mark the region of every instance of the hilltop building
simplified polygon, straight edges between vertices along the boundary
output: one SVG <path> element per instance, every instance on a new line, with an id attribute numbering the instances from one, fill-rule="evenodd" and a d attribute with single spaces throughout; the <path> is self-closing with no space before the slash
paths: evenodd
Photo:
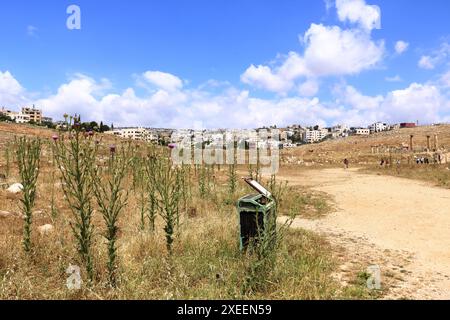
<path id="1" fill-rule="evenodd" d="M 303 140 L 306 143 L 314 143 L 319 142 L 325 139 L 329 134 L 329 130 L 325 128 L 321 128 L 317 126 L 304 131 Z"/>
<path id="2" fill-rule="evenodd" d="M 17 112 L 6 109 L 3 106 L 1 110 L 0 109 L 0 114 L 4 115 L 10 118 L 17 123 L 23 124 L 24 123 L 32 123 L 41 124 L 43 119 L 43 117 L 42 110 L 36 109 L 33 104 L 33 107 L 29 108 L 24 106 L 21 110 L 21 112 Z"/>
<path id="3" fill-rule="evenodd" d="M 22 109 L 21 114 L 24 115 L 29 116 L 29 121 L 27 122 L 32 122 L 37 124 L 41 124 L 42 122 L 42 110 L 36 109 L 34 105 L 33 106 L 32 108 L 24 107 Z"/>
<path id="4" fill-rule="evenodd" d="M 385 131 L 389 130 L 390 127 L 385 123 L 379 122 L 377 122 L 369 126 L 369 129 L 371 133 L 376 133 Z"/>
<path id="5" fill-rule="evenodd" d="M 120 137 L 125 139 L 129 139 L 137 141 L 154 142 L 158 141 L 158 137 L 148 130 L 144 128 L 120 128 L 118 129 L 113 129 L 115 130 L 105 132 L 105 134 L 108 134 Z"/>

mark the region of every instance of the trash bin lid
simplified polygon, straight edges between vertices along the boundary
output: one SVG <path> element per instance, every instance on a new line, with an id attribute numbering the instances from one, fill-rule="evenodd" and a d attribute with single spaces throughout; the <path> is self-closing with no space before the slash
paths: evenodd
<path id="1" fill-rule="evenodd" d="M 259 183 L 257 181 L 250 178 L 246 178 L 244 179 L 246 183 L 260 194 L 264 195 L 266 198 L 270 198 L 272 195 L 270 192 Z"/>

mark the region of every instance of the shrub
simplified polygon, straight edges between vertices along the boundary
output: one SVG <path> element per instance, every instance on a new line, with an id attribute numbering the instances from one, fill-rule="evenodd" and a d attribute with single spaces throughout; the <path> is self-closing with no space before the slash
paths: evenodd
<path id="1" fill-rule="evenodd" d="M 77 242 L 77 249 L 86 270 L 89 281 L 93 281 L 94 277 L 93 257 L 91 252 L 93 231 L 92 217 L 93 211 L 91 200 L 94 195 L 94 186 L 92 177 L 92 173 L 96 158 L 98 146 L 89 138 L 84 136 L 77 127 L 69 136 L 69 141 L 66 143 L 65 139 L 60 139 L 54 142 L 54 151 L 56 162 L 61 173 L 62 187 L 65 196 L 73 215 L 73 220 L 70 224 L 73 234 Z"/>
<path id="2" fill-rule="evenodd" d="M 106 231 L 104 236 L 107 240 L 108 254 L 108 261 L 107 266 L 109 283 L 112 287 L 116 287 L 117 281 L 116 273 L 117 267 L 117 250 L 116 246 L 118 230 L 118 222 L 119 216 L 122 210 L 127 204 L 128 194 L 123 187 L 123 183 L 128 166 L 130 163 L 130 146 L 122 147 L 119 152 L 111 161 L 109 171 L 104 174 L 99 167 L 96 167 L 94 173 L 94 190 L 95 196 L 106 226 Z"/>
<path id="3" fill-rule="evenodd" d="M 31 249 L 31 237 L 32 215 L 32 211 L 35 204 L 37 179 L 38 179 L 40 168 L 41 140 L 29 140 L 23 136 L 16 142 L 18 146 L 17 153 L 17 157 L 21 182 L 23 186 L 23 195 L 21 201 L 23 214 L 25 219 L 23 241 L 24 250 L 28 253 Z"/>

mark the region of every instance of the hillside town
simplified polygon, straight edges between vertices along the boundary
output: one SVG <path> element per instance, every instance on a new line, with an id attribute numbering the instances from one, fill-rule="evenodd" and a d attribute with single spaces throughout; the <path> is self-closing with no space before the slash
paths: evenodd
<path id="1" fill-rule="evenodd" d="M 394 124 L 389 124 L 381 122 L 377 122 L 365 127 L 350 127 L 343 124 L 327 127 L 323 127 L 319 125 L 307 127 L 300 125 L 292 125 L 282 128 L 275 126 L 259 128 L 255 130 L 269 129 L 278 129 L 280 134 L 280 142 L 279 146 L 283 148 L 293 148 L 302 145 L 319 143 L 327 140 L 338 139 L 342 139 L 352 136 L 368 136 L 376 133 L 395 130 L 405 128 L 414 128 L 419 124 L 409 122 Z M 114 128 L 114 125 L 106 126 L 102 123 L 93 122 L 89 122 L 84 126 L 89 130 L 98 131 L 110 135 L 125 139 L 161 144 L 168 144 L 174 142 L 172 136 L 175 130 L 166 128 L 124 127 Z M 54 122 L 52 118 L 44 116 L 43 111 L 34 106 L 28 107 L 24 107 L 19 111 L 13 111 L 4 107 L 0 108 L 0 121 L 8 121 L 20 124 L 25 124 L 40 125 L 60 129 L 64 129 L 69 121 L 67 115 L 64 115 L 65 120 Z M 221 140 L 226 131 L 225 129 L 214 129 L 210 130 L 200 130 L 210 143 Z M 181 140 L 185 135 L 193 136 L 198 130 L 183 130 L 178 132 L 178 140 Z M 246 139 L 246 143 L 257 143 L 257 141 L 253 141 L 251 136 Z"/>

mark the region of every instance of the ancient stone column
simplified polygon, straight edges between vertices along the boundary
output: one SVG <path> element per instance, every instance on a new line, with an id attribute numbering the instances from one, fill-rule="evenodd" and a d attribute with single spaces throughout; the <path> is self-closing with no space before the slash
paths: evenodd
<path id="1" fill-rule="evenodd" d="M 413 152 L 413 140 L 414 136 L 412 135 L 410 135 L 410 144 L 409 148 L 410 146 L 410 151 Z"/>
<path id="2" fill-rule="evenodd" d="M 439 149 L 438 142 L 438 136 L 436 133 L 434 136 L 434 147 L 436 151 Z"/>
<path id="3" fill-rule="evenodd" d="M 431 136 L 427 135 L 427 148 L 429 152 L 431 149 L 430 140 Z"/>

